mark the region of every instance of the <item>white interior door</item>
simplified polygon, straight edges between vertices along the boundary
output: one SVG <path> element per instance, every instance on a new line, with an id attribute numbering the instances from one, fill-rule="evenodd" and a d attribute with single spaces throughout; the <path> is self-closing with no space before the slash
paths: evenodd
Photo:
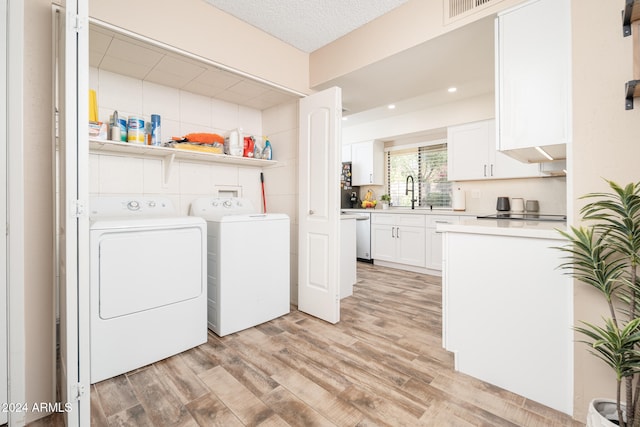
<path id="1" fill-rule="evenodd" d="M 7 58 L 7 0 L 0 0 L 0 21 L 4 30 L 0 32 L 0 83 L 0 117 L 0 224 L 2 224 L 2 232 L 0 232 L 0 272 L 4 272 L 0 277 L 0 324 L 0 370 L 0 402 L 8 402 L 8 355 L 7 334 L 9 325 L 7 307 L 7 238 L 6 234 L 7 214 L 7 93 L 6 89 L 8 80 L 6 72 Z M 8 423 L 8 416 L 6 411 L 0 411 L 0 424 Z"/>
<path id="2" fill-rule="evenodd" d="M 340 203 L 339 177 L 341 162 L 341 117 L 342 113 L 341 88 L 334 87 L 302 99 L 300 103 L 299 168 L 299 260 L 298 309 L 331 323 L 337 323 L 340 318 Z"/>
<path id="3" fill-rule="evenodd" d="M 62 402 L 71 404 L 72 411 L 66 413 L 68 426 L 90 425 L 89 405 L 89 305 L 89 248 L 88 239 L 89 229 L 86 205 L 88 198 L 88 6 L 87 0 L 67 1 L 66 8 L 56 9 L 58 50 L 57 55 L 57 104 L 59 112 L 59 169 L 57 173 L 59 184 L 58 214 L 59 218 L 59 255 L 60 353 L 61 371 L 60 375 Z"/>

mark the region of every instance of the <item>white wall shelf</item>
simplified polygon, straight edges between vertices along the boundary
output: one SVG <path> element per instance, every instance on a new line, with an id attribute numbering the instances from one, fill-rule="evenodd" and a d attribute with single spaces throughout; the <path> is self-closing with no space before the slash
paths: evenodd
<path id="1" fill-rule="evenodd" d="M 175 160 L 184 160 L 208 163 L 218 163 L 222 164 L 261 168 L 270 167 L 276 165 L 278 161 L 241 157 L 228 155 L 194 151 L 172 148 L 120 142 L 115 141 L 90 138 L 89 145 L 90 152 L 96 154 L 105 154 L 140 157 L 147 158 L 161 158 L 163 163 L 165 182 L 170 178 L 172 166 Z"/>

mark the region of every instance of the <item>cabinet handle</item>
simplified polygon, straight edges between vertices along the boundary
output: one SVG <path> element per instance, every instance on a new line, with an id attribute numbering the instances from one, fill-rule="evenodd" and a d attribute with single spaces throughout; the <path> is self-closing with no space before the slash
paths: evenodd
<path id="1" fill-rule="evenodd" d="M 395 238 L 394 232 L 395 228 L 396 227 L 392 227 L 391 232 L 392 238 Z"/>
<path id="2" fill-rule="evenodd" d="M 492 164 L 491 163 L 490 170 L 490 176 L 494 176 L 493 169 L 494 165 Z"/>
<path id="3" fill-rule="evenodd" d="M 373 183 L 373 175 L 371 172 L 370 177 L 370 183 Z"/>
<path id="4" fill-rule="evenodd" d="M 314 210 L 309 210 L 309 215 L 313 215 L 315 213 Z"/>
<path id="5" fill-rule="evenodd" d="M 484 168 L 484 172 L 483 174 L 486 178 L 487 174 L 487 166 L 485 163 Z"/>
<path id="6" fill-rule="evenodd" d="M 396 230 L 396 238 L 400 238 L 399 231 L 399 227 L 397 227 Z"/>

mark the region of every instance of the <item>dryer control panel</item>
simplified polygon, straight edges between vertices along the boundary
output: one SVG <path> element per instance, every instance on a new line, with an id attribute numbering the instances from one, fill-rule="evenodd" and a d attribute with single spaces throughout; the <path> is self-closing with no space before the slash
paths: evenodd
<path id="1" fill-rule="evenodd" d="M 176 214 L 176 210 L 172 202 L 168 198 L 160 197 L 153 197 L 137 196 L 133 197 L 121 196 L 101 196 L 90 199 L 90 218 L 107 217 L 135 217 L 142 216 L 146 217 L 153 216 L 170 216 Z"/>
<path id="2" fill-rule="evenodd" d="M 255 208 L 251 200 L 245 198 L 229 197 L 213 197 L 211 198 L 199 198 L 193 201 L 191 205 L 191 215 L 206 217 L 220 215 L 238 215 L 259 213 Z"/>

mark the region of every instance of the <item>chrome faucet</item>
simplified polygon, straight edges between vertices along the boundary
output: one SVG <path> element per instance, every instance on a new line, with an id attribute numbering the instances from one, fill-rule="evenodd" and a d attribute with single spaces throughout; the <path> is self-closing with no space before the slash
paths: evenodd
<path id="1" fill-rule="evenodd" d="M 414 179 L 412 175 L 408 175 L 406 179 L 406 190 L 405 195 L 408 195 L 409 191 L 411 191 L 412 194 L 411 199 L 411 209 L 415 209 L 415 201 L 416 203 L 417 199 L 415 199 L 415 196 Z M 411 190 L 408 189 L 409 178 L 411 181 Z"/>

